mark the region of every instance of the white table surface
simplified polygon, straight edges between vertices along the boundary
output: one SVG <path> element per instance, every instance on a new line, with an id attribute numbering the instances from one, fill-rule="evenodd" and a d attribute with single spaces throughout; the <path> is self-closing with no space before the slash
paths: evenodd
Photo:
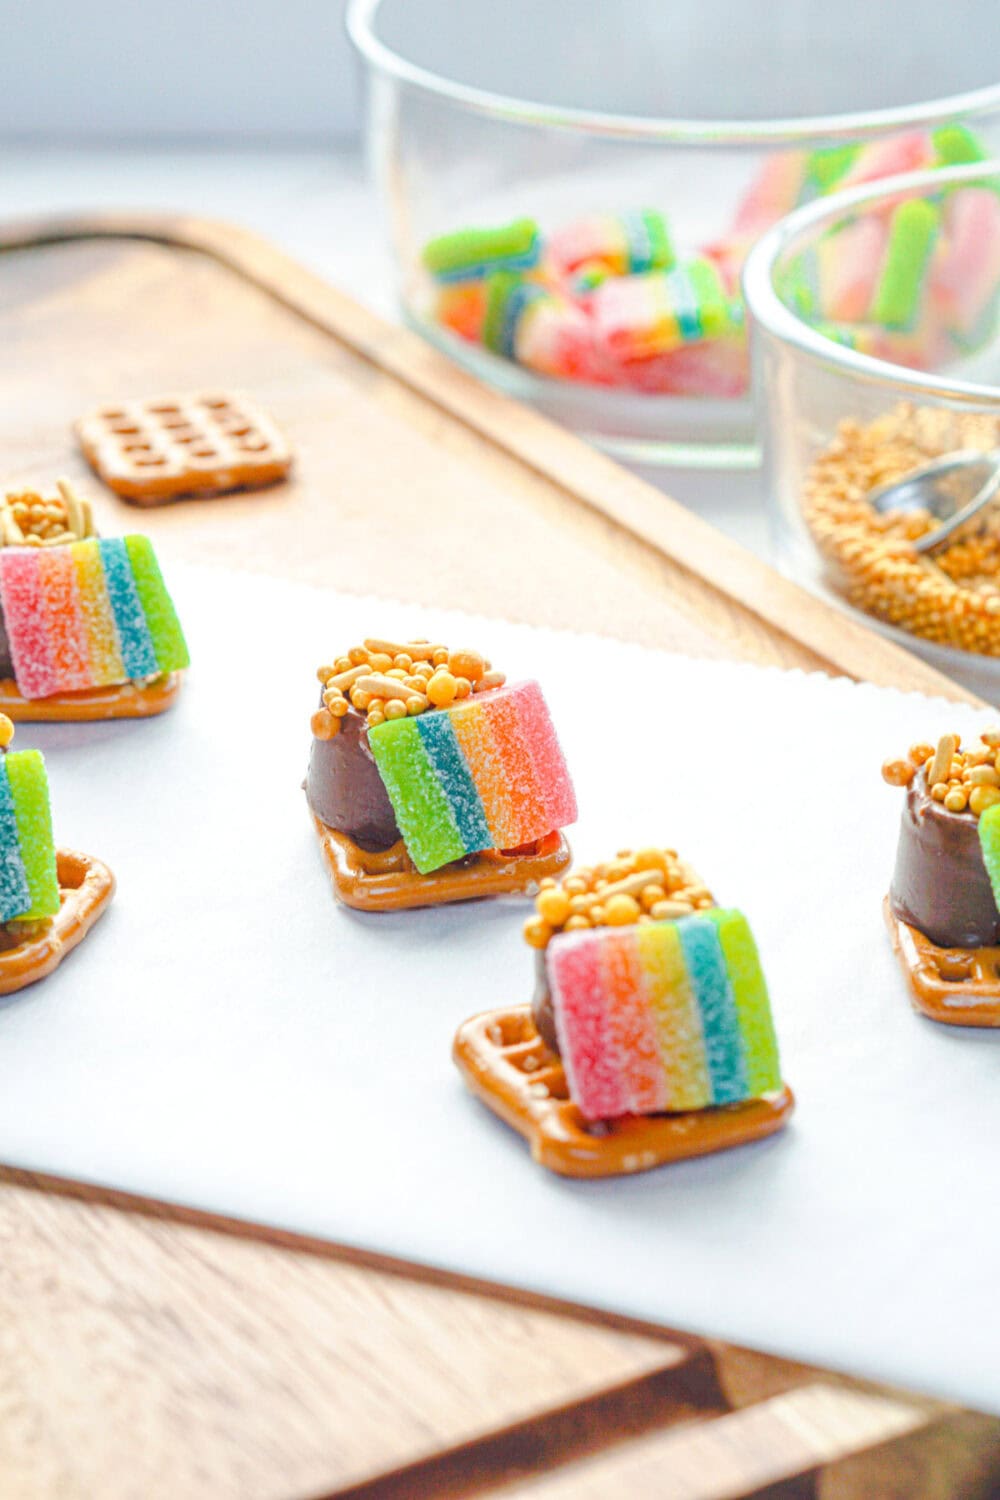
<path id="1" fill-rule="evenodd" d="M 235 221 L 251 227 L 385 317 L 396 319 L 392 264 L 377 197 L 367 177 L 360 147 L 349 143 L 306 149 L 241 150 L 219 146 L 174 148 L 33 146 L 0 144 L 0 213 L 10 218 L 33 214 L 122 208 L 181 211 Z M 769 545 L 761 481 L 755 474 L 670 470 L 643 474 L 765 558 Z"/>

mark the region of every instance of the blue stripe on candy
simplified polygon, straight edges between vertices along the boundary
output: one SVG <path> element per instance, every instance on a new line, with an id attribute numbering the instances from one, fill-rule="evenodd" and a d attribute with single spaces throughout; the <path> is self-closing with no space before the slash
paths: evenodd
<path id="1" fill-rule="evenodd" d="M 701 1014 L 708 1070 L 715 1104 L 723 1104 L 738 1101 L 748 1097 L 748 1087 L 738 1015 L 721 945 L 714 922 L 704 916 L 694 915 L 679 920 L 677 926 L 689 979 L 696 996 Z"/>
<path id="2" fill-rule="evenodd" d="M 426 755 L 446 796 L 466 851 L 470 853 L 493 847 L 494 840 L 490 832 L 482 802 L 464 754 L 455 735 L 449 713 L 432 712 L 417 716 L 415 720 Z"/>
<path id="3" fill-rule="evenodd" d="M 20 844 L 14 804 L 4 757 L 0 757 L 0 922 L 6 922 L 30 910 L 32 899 L 20 850 Z"/>
<path id="4" fill-rule="evenodd" d="M 702 336 L 702 326 L 697 297 L 688 274 L 681 269 L 668 273 L 669 288 L 678 325 L 683 338 L 687 342 L 698 341 Z"/>
<path id="5" fill-rule="evenodd" d="M 628 247 L 629 269 L 634 273 L 645 272 L 652 268 L 652 244 L 650 232 L 645 213 L 632 211 L 622 215 L 622 223 Z"/>
<path id="6" fill-rule="evenodd" d="M 99 539 L 99 547 L 105 581 L 117 631 L 123 664 L 130 678 L 138 678 L 154 675 L 159 671 L 155 650 L 138 594 L 124 541 L 117 539 Z"/>
<path id="7" fill-rule="evenodd" d="M 504 311 L 503 321 L 498 340 L 498 351 L 510 360 L 516 359 L 516 339 L 518 324 L 526 309 L 534 302 L 547 295 L 544 289 L 532 284 L 521 284 L 514 287 L 509 294 Z"/>

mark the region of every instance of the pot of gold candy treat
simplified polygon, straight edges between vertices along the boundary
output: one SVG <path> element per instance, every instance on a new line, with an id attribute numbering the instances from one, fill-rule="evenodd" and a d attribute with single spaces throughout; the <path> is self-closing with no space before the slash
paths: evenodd
<path id="1" fill-rule="evenodd" d="M 535 955 L 534 1001 L 474 1016 L 457 1030 L 453 1058 L 473 1094 L 528 1141 L 535 1161 L 564 1176 L 599 1177 L 631 1173 L 761 1139 L 783 1128 L 794 1106 L 791 1092 L 782 1081 L 769 998 L 752 933 L 740 911 L 720 909 L 698 876 L 671 849 L 645 849 L 544 882 L 524 934 Z"/>
<path id="2" fill-rule="evenodd" d="M 570 856 L 562 830 L 578 816 L 572 784 L 541 689 L 532 681 L 509 684 L 481 653 L 424 641 L 397 643 L 371 637 L 318 670 L 322 697 L 311 723 L 313 738 L 305 789 L 317 834 L 339 900 L 363 910 L 393 910 L 509 893 L 532 893 L 542 879 L 566 869 Z"/>
<path id="3" fill-rule="evenodd" d="M 8 717 L 0 713 L 0 995 L 11 994 L 47 976 L 83 940 L 113 897 L 115 882 L 111 871 L 99 860 L 77 852 L 56 848 L 53 837 L 47 775 L 43 757 L 38 750 L 15 751 L 10 749 L 15 727 Z"/>
<path id="4" fill-rule="evenodd" d="M 0 514 L 0 709 L 13 720 L 80 721 L 146 717 L 164 712 L 176 700 L 189 656 L 181 626 L 150 541 L 142 536 L 97 538 L 90 505 L 61 480 L 58 498 L 44 499 L 32 491 L 8 493 Z"/>
<path id="5" fill-rule="evenodd" d="M 914 744 L 905 758 L 886 761 L 881 772 L 887 783 L 905 790 L 894 876 L 883 908 L 892 943 L 909 984 L 914 1005 L 922 1014 L 946 1024 L 986 1028 L 1000 1025 L 1000 729 L 963 745 L 960 735 L 943 734 L 936 745 Z"/>

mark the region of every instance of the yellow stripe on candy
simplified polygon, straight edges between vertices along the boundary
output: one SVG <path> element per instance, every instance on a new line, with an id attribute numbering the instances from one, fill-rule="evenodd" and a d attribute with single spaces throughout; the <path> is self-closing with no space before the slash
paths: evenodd
<path id="1" fill-rule="evenodd" d="M 83 620 L 91 671 L 95 687 L 125 682 L 128 676 L 122 660 L 112 608 L 107 589 L 97 539 L 74 543 L 71 549 L 75 568 L 81 615 Z"/>
<path id="2" fill-rule="evenodd" d="M 713 1097 L 707 1065 L 699 1007 L 688 980 L 679 934 L 673 923 L 641 924 L 635 928 L 636 944 L 656 1033 L 661 1061 L 667 1076 L 668 1108 L 672 1110 L 697 1109 L 712 1105 Z"/>
<path id="3" fill-rule="evenodd" d="M 516 847 L 519 842 L 517 819 L 508 786 L 509 769 L 504 763 L 482 707 L 472 699 L 451 708 L 450 714 L 453 730 L 464 755 L 480 798 L 494 847 L 500 849 Z"/>

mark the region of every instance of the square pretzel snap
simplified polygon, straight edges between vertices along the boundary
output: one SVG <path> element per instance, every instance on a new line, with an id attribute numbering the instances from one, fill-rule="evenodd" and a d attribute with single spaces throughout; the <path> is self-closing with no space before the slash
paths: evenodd
<path id="1" fill-rule="evenodd" d="M 105 405 L 78 421 L 75 432 L 87 461 L 107 486 L 124 499 L 141 505 L 155 505 L 183 498 L 205 497 L 267 486 L 285 479 L 293 462 L 290 446 L 270 417 L 242 396 L 221 392 L 176 395 Z"/>

